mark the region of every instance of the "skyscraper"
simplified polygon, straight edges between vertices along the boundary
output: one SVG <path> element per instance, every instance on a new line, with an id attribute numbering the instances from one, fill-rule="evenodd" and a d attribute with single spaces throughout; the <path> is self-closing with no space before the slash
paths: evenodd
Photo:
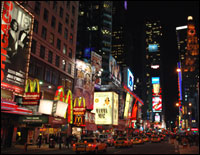
<path id="1" fill-rule="evenodd" d="M 77 46 L 77 50 L 76 52 L 77 58 L 82 59 L 88 59 L 89 61 L 90 56 L 85 56 L 85 52 L 90 51 L 87 52 L 91 53 L 91 51 L 93 51 L 102 56 L 102 66 L 103 70 L 102 77 L 102 84 L 107 84 L 109 81 L 109 55 L 111 54 L 112 36 L 112 2 L 110 1 L 87 1 L 81 2 L 80 0 L 79 11 L 79 20 L 78 27 Z"/>
<path id="2" fill-rule="evenodd" d="M 145 56 L 144 81 L 144 89 L 145 87 L 144 94 L 144 99 L 143 97 L 146 106 L 144 106 L 143 111 L 143 117 L 151 122 L 152 127 L 161 127 L 164 120 L 163 118 L 164 108 L 163 110 L 162 91 L 162 76 L 161 67 L 162 69 L 161 60 L 161 48 L 162 32 L 162 28 L 159 20 L 156 20 L 148 19 L 145 24 Z"/>
<path id="3" fill-rule="evenodd" d="M 179 61 L 181 65 L 182 81 L 182 90 L 181 88 L 182 94 L 182 99 L 181 103 L 183 108 L 182 109 L 182 128 L 187 128 L 193 126 L 197 126 L 195 122 L 199 119 L 196 118 L 198 117 L 197 110 L 197 83 L 199 80 L 199 47 L 197 35 L 195 28 L 194 22 L 193 21 L 193 17 L 189 16 L 187 25 L 178 27 L 176 29 L 178 47 L 179 57 Z M 192 120 L 195 120 L 194 123 L 192 123 Z"/>

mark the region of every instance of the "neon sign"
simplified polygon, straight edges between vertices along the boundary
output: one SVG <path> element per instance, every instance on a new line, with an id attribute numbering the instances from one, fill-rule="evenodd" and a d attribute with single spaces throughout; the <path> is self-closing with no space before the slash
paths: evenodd
<path id="1" fill-rule="evenodd" d="M 73 100 L 72 96 L 72 93 L 69 89 L 66 96 L 64 92 L 63 86 L 58 86 L 57 90 L 55 94 L 54 100 L 59 100 L 68 104 L 68 121 L 70 124 L 73 124 L 73 109 L 72 98 Z M 67 114 L 66 114 L 64 118 L 66 118 L 66 116 Z"/>

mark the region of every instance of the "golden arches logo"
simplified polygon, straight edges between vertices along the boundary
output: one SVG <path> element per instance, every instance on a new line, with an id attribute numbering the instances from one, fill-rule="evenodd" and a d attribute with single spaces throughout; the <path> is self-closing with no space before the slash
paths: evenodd
<path id="1" fill-rule="evenodd" d="M 37 93 L 40 93 L 40 89 L 39 80 L 38 79 L 34 79 L 33 81 L 29 79 L 26 81 L 25 93 L 26 92 L 35 92 L 36 86 L 37 88 Z"/>
<path id="2" fill-rule="evenodd" d="M 83 124 L 83 120 L 82 116 L 75 116 L 75 119 L 74 124 L 78 126 L 82 125 Z"/>
<path id="3" fill-rule="evenodd" d="M 86 106 L 85 102 L 85 98 L 81 97 L 77 97 L 76 99 L 75 97 L 74 103 L 74 107 L 82 107 L 81 104 L 83 101 L 83 105 L 84 109 Z M 77 101 L 78 99 L 78 106 L 76 106 L 77 104 L 76 105 Z"/>

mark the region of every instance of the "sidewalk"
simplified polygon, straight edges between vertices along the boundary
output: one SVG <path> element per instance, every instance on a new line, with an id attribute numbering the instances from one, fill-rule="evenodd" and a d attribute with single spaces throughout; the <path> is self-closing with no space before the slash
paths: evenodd
<path id="1" fill-rule="evenodd" d="M 188 146 L 185 148 L 184 149 L 182 145 L 179 145 L 179 150 L 180 154 L 199 154 L 199 146 L 190 146 L 192 147 Z"/>
<path id="2" fill-rule="evenodd" d="M 1 154 L 28 154 L 30 152 L 39 152 L 43 150 L 45 151 L 52 150 L 59 150 L 59 145 L 55 145 L 55 148 L 49 148 L 49 144 L 45 144 L 41 145 L 41 146 L 39 149 L 37 145 L 29 145 L 27 149 L 27 151 L 25 151 L 24 145 L 16 145 L 10 148 L 1 148 Z M 61 149 L 63 150 L 68 148 L 63 147 L 65 146 L 63 144 Z"/>

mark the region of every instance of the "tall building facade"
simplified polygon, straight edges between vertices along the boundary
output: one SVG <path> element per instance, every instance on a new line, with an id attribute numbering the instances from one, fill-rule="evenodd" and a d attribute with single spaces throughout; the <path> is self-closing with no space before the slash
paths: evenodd
<path id="1" fill-rule="evenodd" d="M 145 24 L 145 59 L 144 84 L 146 89 L 144 91 L 144 99 L 145 105 L 143 109 L 143 116 L 146 121 L 147 119 L 147 124 L 152 127 L 161 127 L 163 126 L 164 118 L 164 111 L 162 97 L 162 74 L 161 69 L 162 71 L 161 58 L 161 50 L 162 32 L 162 28 L 159 20 L 150 20 L 148 19 Z"/>
<path id="2" fill-rule="evenodd" d="M 82 59 L 90 59 L 90 56 L 91 52 L 93 51 L 102 56 L 102 66 L 103 70 L 102 77 L 102 84 L 107 84 L 109 81 L 109 57 L 111 53 L 112 49 L 112 2 L 110 1 L 87 1 L 81 2 L 80 0 L 79 11 L 78 35 L 77 38 L 77 50 L 76 52 L 77 58 Z M 84 53 L 89 52 L 90 54 L 86 54 Z"/>
<path id="3" fill-rule="evenodd" d="M 197 84 L 199 80 L 199 46 L 197 34 L 194 23 L 193 18 L 194 17 L 189 16 L 187 25 L 178 27 L 176 29 L 178 48 L 179 56 L 179 60 L 181 72 L 182 80 L 180 93 L 181 97 L 181 121 L 179 125 L 180 128 L 184 128 L 197 127 L 198 119 L 198 109 L 197 111 L 198 103 Z"/>
<path id="4" fill-rule="evenodd" d="M 116 60 L 118 65 L 120 65 L 121 69 L 127 67 L 126 60 L 126 53 L 128 53 L 124 51 L 126 51 L 126 35 L 125 31 L 126 21 L 126 8 L 124 5 L 125 2 L 121 1 L 113 1 L 113 7 L 112 14 L 113 18 L 112 35 L 112 55 Z"/>

